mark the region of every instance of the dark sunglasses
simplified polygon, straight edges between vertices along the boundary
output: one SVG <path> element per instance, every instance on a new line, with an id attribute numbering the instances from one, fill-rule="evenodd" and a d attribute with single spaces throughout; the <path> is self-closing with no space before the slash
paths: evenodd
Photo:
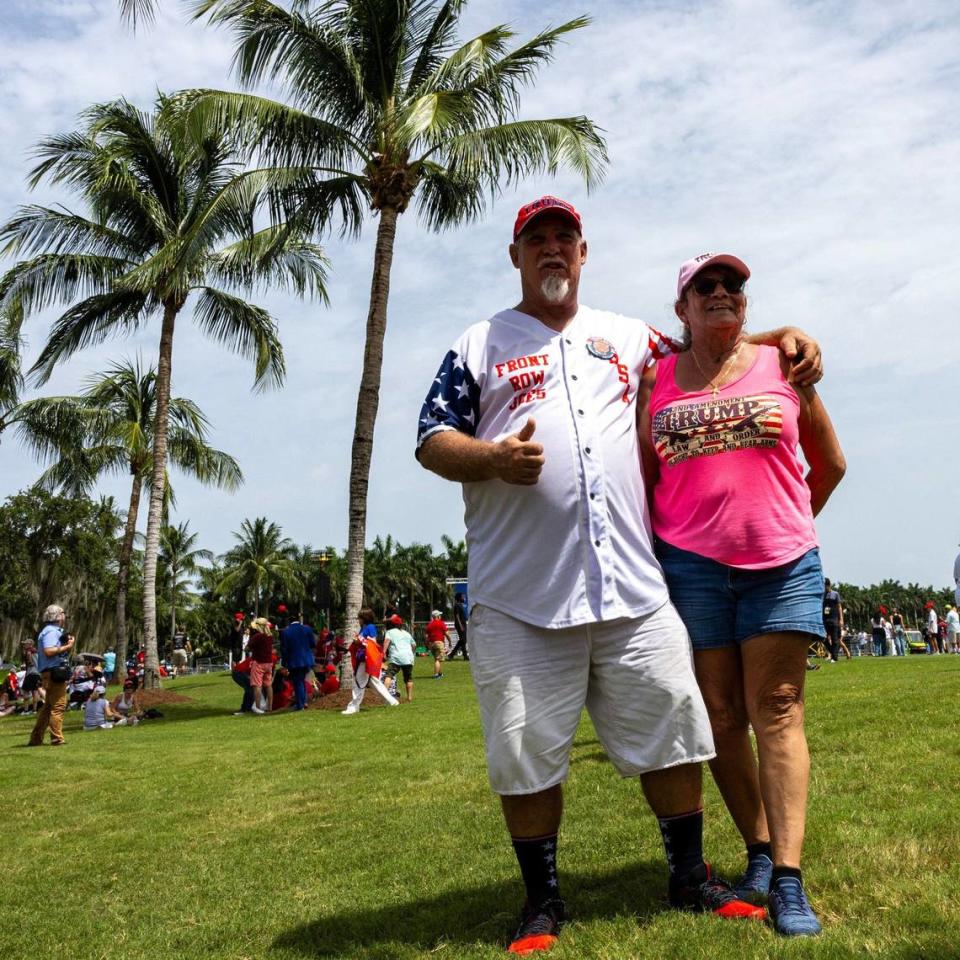
<path id="1" fill-rule="evenodd" d="M 714 292 L 719 282 L 727 293 L 733 295 L 742 293 L 745 282 L 745 278 L 733 275 L 720 278 L 696 277 L 690 282 L 693 289 L 701 296 L 709 296 Z"/>

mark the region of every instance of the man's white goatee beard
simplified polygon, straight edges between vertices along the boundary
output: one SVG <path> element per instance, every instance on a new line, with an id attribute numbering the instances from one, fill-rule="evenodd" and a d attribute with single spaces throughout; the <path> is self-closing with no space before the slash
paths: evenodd
<path id="1" fill-rule="evenodd" d="M 541 287 L 541 293 L 544 298 L 552 303 L 561 303 L 566 299 L 570 288 L 570 282 L 568 278 L 555 275 L 549 275 L 542 280 Z"/>

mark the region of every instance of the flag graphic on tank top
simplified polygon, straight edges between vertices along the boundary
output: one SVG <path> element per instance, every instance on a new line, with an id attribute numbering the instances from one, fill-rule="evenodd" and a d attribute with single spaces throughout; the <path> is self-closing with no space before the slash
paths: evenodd
<path id="1" fill-rule="evenodd" d="M 782 427 L 782 412 L 779 400 L 773 396 L 763 394 L 753 396 L 720 398 L 688 403 L 680 403 L 665 407 L 656 414 L 653 423 L 653 439 L 658 452 L 667 465 L 674 465 L 693 458 L 758 447 L 775 447 L 779 441 Z"/>

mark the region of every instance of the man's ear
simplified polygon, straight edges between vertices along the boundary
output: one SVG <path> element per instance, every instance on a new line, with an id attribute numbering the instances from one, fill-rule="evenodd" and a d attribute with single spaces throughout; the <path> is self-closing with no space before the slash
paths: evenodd
<path id="1" fill-rule="evenodd" d="M 509 253 L 512 264 L 515 268 L 519 269 L 519 252 L 517 243 L 514 242 L 509 245 Z"/>
<path id="2" fill-rule="evenodd" d="M 580 262 L 582 266 L 587 260 L 588 248 L 586 240 L 580 240 Z"/>

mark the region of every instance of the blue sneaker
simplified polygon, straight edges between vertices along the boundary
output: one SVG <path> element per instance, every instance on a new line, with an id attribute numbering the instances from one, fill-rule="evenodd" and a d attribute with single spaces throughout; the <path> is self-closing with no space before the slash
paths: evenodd
<path id="1" fill-rule="evenodd" d="M 819 934 L 822 928 L 808 901 L 801 882 L 796 877 L 781 877 L 771 884 L 768 897 L 768 910 L 775 929 L 779 934 L 786 936 L 811 936 Z"/>
<path id="2" fill-rule="evenodd" d="M 747 867 L 743 875 L 732 888 L 739 898 L 752 902 L 765 899 L 768 895 L 773 869 L 773 861 L 765 854 L 759 854 L 748 860 Z"/>

